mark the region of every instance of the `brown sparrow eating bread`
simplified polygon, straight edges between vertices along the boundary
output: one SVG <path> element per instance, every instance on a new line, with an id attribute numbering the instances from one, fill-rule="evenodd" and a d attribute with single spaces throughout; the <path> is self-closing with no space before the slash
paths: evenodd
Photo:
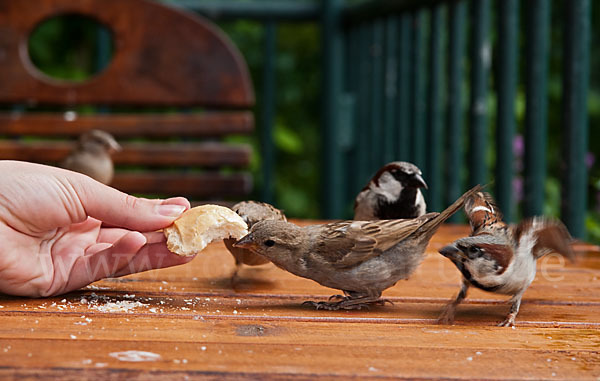
<path id="1" fill-rule="evenodd" d="M 398 161 L 389 163 L 379 169 L 369 182 L 356 197 L 354 208 L 354 220 L 370 220 L 393 219 L 415 218 L 425 214 L 426 205 L 420 188 L 428 189 L 420 169 L 412 163 Z"/>
<path id="2" fill-rule="evenodd" d="M 90 130 L 80 136 L 75 150 L 60 163 L 60 167 L 85 174 L 102 183 L 108 184 L 112 181 L 114 173 L 114 168 L 111 156 L 113 152 L 122 150 L 120 146 L 111 134 L 101 130 Z"/>
<path id="3" fill-rule="evenodd" d="M 471 236 L 460 239 L 440 250 L 441 254 L 450 259 L 463 275 L 462 287 L 455 300 L 448 304 L 439 318 L 440 324 L 449 324 L 453 322 L 456 308 L 466 296 L 470 285 L 486 291 L 510 295 L 511 308 L 506 318 L 499 326 L 514 326 L 523 294 L 535 278 L 537 259 L 546 254 L 556 251 L 573 261 L 575 257 L 570 246 L 571 237 L 567 229 L 561 222 L 539 217 L 530 218 L 513 227 L 503 222 L 501 213 L 490 195 L 484 192 L 478 192 L 470 197 L 465 203 L 465 211 L 470 222 L 472 230 Z"/>
<path id="4" fill-rule="evenodd" d="M 305 302 L 319 309 L 337 310 L 342 309 L 353 309 L 365 307 L 372 303 L 385 303 L 380 297 L 383 291 L 392 286 L 399 280 L 408 278 L 422 261 L 426 247 L 431 238 L 443 222 L 463 206 L 465 199 L 482 188 L 478 186 L 463 195 L 454 203 L 441 213 L 430 213 L 414 219 L 404 219 L 369 221 L 359 221 L 351 220 L 301 227 L 284 221 L 272 220 L 259 222 L 250 229 L 250 233 L 238 241 L 234 246 L 249 249 L 266 257 L 279 267 L 296 275 L 313 280 L 324 286 L 342 290 L 345 296 L 337 295 L 332 297 L 329 302 Z"/>
<path id="5" fill-rule="evenodd" d="M 280 210 L 267 203 L 255 201 L 244 201 L 234 205 L 231 209 L 235 212 L 245 221 L 249 229 L 258 222 L 266 220 L 272 220 L 287 221 L 284 213 Z M 236 265 L 236 269 L 233 278 L 237 275 L 239 269 L 242 264 L 253 266 L 265 264 L 271 262 L 266 258 L 247 249 L 233 246 L 237 239 L 225 239 L 224 243 L 226 247 L 235 259 Z"/>

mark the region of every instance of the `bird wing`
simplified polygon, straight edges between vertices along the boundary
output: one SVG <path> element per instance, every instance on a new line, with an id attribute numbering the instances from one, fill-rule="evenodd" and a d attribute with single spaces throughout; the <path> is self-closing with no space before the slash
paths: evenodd
<path id="1" fill-rule="evenodd" d="M 351 220 L 332 223 L 325 226 L 321 231 L 317 243 L 313 249 L 313 255 L 325 258 L 337 268 L 347 268 L 375 257 L 407 238 L 428 220 L 435 217 L 439 213 L 430 213 L 415 219 L 367 221 L 355 221 Z"/>
<path id="2" fill-rule="evenodd" d="M 537 239 L 535 246 L 533 248 L 533 254 L 536 259 L 549 253 L 553 252 L 557 252 L 569 259 L 571 262 L 575 261 L 575 255 L 570 245 L 573 240 L 566 227 L 560 221 L 539 217 L 535 217 L 530 219 L 525 220 L 518 224 L 515 235 L 518 241 L 520 236 L 531 229 L 534 231 L 534 235 Z"/>

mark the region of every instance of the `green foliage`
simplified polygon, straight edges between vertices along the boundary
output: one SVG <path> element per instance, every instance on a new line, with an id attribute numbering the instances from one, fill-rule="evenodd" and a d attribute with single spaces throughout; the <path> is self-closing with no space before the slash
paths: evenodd
<path id="1" fill-rule="evenodd" d="M 592 242 L 599 243 L 600 241 L 600 213 L 595 212 L 591 211 L 588 211 L 585 222 L 585 226 L 588 233 L 588 240 Z"/>
<path id="2" fill-rule="evenodd" d="M 98 44 L 107 44 L 108 59 L 112 53 L 112 43 L 108 29 L 92 19 L 84 16 L 76 15 L 62 15 L 42 22 L 33 32 L 29 41 L 29 52 L 33 64 L 45 74 L 54 78 L 78 82 L 82 82 L 101 70 L 108 63 L 99 61 L 98 52 L 102 49 Z"/>
<path id="3" fill-rule="evenodd" d="M 277 23 L 277 31 L 275 73 L 276 86 L 275 123 L 273 134 L 273 142 L 276 148 L 275 173 L 275 204 L 293 217 L 315 218 L 319 216 L 320 144 L 319 116 L 320 94 L 320 40 L 318 23 Z M 70 80 L 83 80 L 96 71 L 98 43 L 97 26 L 75 20 L 59 21 L 51 20 L 40 27 L 34 34 L 29 46 L 33 62 L 47 75 Z M 563 18 L 562 2 L 553 1 L 548 90 L 548 178 L 545 185 L 546 195 L 544 214 L 558 216 L 561 197 L 561 172 L 563 131 L 561 127 Z M 254 135 L 230 137 L 227 141 L 251 143 L 254 148 L 251 167 L 256 183 L 256 199 L 263 184 L 261 148 L 259 139 L 261 126 L 263 67 L 265 57 L 263 43 L 264 25 L 259 22 L 241 20 L 219 24 L 241 51 L 249 67 L 255 89 L 257 102 L 255 112 L 257 129 Z M 588 151 L 595 155 L 596 163 L 590 168 L 589 205 L 586 221 L 589 240 L 600 242 L 600 158 L 600 129 L 595 127 L 600 124 L 600 72 L 593 69 L 600 65 L 600 53 L 594 49 L 600 36 L 600 7 L 593 6 L 590 85 L 588 103 L 589 130 Z M 526 108 L 524 83 L 525 65 L 525 2 L 521 2 L 521 45 L 519 51 L 519 83 L 515 108 L 515 113 L 519 134 L 523 133 Z M 486 162 L 491 170 L 495 166 L 496 88 L 492 67 L 488 97 L 488 115 L 489 131 Z M 465 79 L 463 85 L 463 102 L 468 103 L 469 86 L 468 59 L 465 59 Z M 468 119 L 465 106 L 465 150 L 469 146 L 466 140 Z M 495 45 L 497 41 L 496 30 L 494 26 L 491 31 L 491 39 Z M 492 59 L 492 66 L 499 61 Z M 464 178 L 466 169 L 461 168 Z M 67 42 L 65 34 L 71 36 Z"/>
<path id="4" fill-rule="evenodd" d="M 275 174 L 275 204 L 292 217 L 315 218 L 319 216 L 318 194 L 319 174 L 319 146 L 320 142 L 319 121 L 319 42 L 318 27 L 313 24 L 278 24 L 277 29 L 275 73 L 276 88 L 275 93 L 276 119 L 274 128 L 273 139 L 276 149 Z M 241 51 L 248 64 L 257 96 L 256 115 L 256 136 L 248 140 L 254 147 L 254 156 L 252 170 L 257 183 L 257 191 L 262 185 L 260 147 L 258 138 L 262 124 L 261 113 L 263 104 L 262 93 L 264 53 L 263 38 L 264 26 L 258 22 L 244 21 L 238 21 L 231 23 L 224 23 L 220 25 Z"/>

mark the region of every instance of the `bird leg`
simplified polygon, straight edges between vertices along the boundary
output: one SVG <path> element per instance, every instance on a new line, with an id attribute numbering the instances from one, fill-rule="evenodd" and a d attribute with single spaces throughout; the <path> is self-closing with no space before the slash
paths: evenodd
<path id="1" fill-rule="evenodd" d="M 237 286 L 241 279 L 239 276 L 239 272 L 242 265 L 242 262 L 235 258 L 235 265 L 234 270 L 230 278 L 230 283 L 232 290 L 236 291 Z"/>
<path id="2" fill-rule="evenodd" d="M 514 327 L 515 323 L 515 319 L 518 313 L 520 307 L 522 295 L 522 292 L 511 298 L 510 302 L 512 303 L 510 310 L 505 320 L 498 324 L 498 326 L 505 327 Z"/>
<path id="3" fill-rule="evenodd" d="M 439 318 L 438 319 L 438 324 L 452 324 L 454 321 L 455 314 L 457 306 L 466 298 L 469 287 L 469 283 L 463 279 L 463 282 L 461 288 L 455 300 L 446 305 Z"/>

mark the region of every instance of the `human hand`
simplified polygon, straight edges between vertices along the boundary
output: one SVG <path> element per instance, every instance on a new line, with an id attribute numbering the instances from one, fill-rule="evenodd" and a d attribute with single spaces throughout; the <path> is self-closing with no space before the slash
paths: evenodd
<path id="1" fill-rule="evenodd" d="M 35 297 L 56 295 L 75 290 L 105 277 L 116 277 L 138 272 L 186 263 L 194 257 L 180 257 L 168 251 L 163 233 L 157 230 L 167 227 L 182 213 L 190 207 L 189 201 L 181 197 L 164 200 L 151 200 L 134 197 L 104 185 L 84 175 L 58 168 L 23 162 L 9 161 L 0 161 L 0 286 L 0 293 Z"/>

